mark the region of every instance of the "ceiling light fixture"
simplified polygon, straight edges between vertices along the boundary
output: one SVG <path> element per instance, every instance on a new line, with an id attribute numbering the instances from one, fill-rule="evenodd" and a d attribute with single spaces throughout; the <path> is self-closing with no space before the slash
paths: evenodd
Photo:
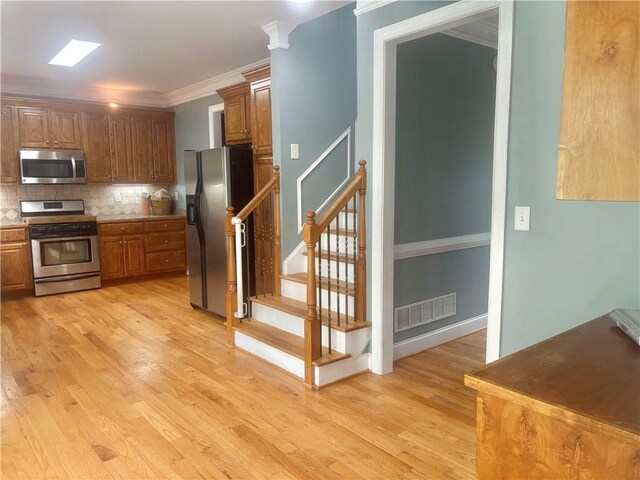
<path id="1" fill-rule="evenodd" d="M 96 43 L 83 41 L 72 39 L 48 64 L 73 67 L 90 53 L 100 46 L 100 43 Z"/>
<path id="2" fill-rule="evenodd" d="M 108 106 L 115 109 L 116 108 L 120 107 L 119 106 L 117 103 L 111 102 L 112 103 L 108 103 Z"/>

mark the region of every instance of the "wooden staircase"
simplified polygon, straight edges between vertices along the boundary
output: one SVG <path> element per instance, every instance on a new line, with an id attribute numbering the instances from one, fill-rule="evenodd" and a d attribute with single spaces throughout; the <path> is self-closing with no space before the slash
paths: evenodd
<path id="1" fill-rule="evenodd" d="M 303 253 L 305 270 L 281 275 L 280 224 L 279 212 L 280 174 L 276 166 L 272 180 L 235 216 L 232 206 L 228 208 L 225 221 L 228 243 L 227 339 L 229 346 L 241 348 L 298 376 L 311 388 L 319 387 L 369 369 L 367 349 L 370 340 L 371 326 L 365 317 L 366 259 L 365 203 L 366 183 L 365 161 L 360 161 L 360 168 L 351 182 L 318 222 L 315 212 L 307 212 L 307 221 L 302 231 L 306 249 Z M 272 261 L 255 265 L 254 286 L 248 285 L 243 240 L 252 217 L 256 219 L 272 218 L 273 226 L 265 237 L 265 231 L 254 232 L 255 244 L 260 245 L 262 256 Z M 245 300 L 237 301 L 244 296 L 245 286 L 252 292 Z"/>

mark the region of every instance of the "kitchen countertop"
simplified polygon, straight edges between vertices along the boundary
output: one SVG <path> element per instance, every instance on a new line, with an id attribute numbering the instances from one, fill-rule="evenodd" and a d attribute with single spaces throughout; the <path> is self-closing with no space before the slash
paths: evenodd
<path id="1" fill-rule="evenodd" d="M 6 229 L 9 228 L 26 228 L 27 226 L 25 222 L 18 218 L 14 219 L 12 219 L 4 218 L 0 219 L 0 228 Z"/>
<path id="2" fill-rule="evenodd" d="M 97 223 L 116 223 L 120 222 L 143 221 L 152 220 L 175 219 L 184 219 L 186 215 L 182 214 L 154 215 L 132 214 L 125 215 L 101 215 L 97 216 Z"/>

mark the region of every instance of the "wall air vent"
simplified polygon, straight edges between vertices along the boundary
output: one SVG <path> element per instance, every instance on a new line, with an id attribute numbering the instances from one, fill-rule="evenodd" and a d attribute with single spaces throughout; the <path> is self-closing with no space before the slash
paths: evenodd
<path id="1" fill-rule="evenodd" d="M 423 325 L 449 317 L 456 315 L 456 292 L 412 304 L 396 308 L 394 316 L 394 332 L 398 332 Z"/>

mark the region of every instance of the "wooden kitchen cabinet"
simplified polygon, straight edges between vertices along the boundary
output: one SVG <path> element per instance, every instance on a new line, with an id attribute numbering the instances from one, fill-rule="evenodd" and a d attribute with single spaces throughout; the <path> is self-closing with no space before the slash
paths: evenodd
<path id="1" fill-rule="evenodd" d="M 76 110 L 68 110 L 18 106 L 17 110 L 19 129 L 19 144 L 21 148 L 51 149 L 55 148 L 64 149 L 82 149 L 83 145 L 81 122 L 81 113 Z"/>
<path id="2" fill-rule="evenodd" d="M 145 236 L 146 268 L 148 273 L 161 273 L 175 271 L 184 271 L 186 268 L 186 224 L 184 219 L 169 220 L 163 220 L 149 221 L 145 222 Z"/>
<path id="3" fill-rule="evenodd" d="M 0 292 L 3 294 L 8 293 L 27 292 L 33 289 L 32 265 L 30 251 L 30 246 L 24 226 L 23 228 L 7 229 L 0 230 L 0 277 L 1 281 L 0 286 Z"/>
<path id="4" fill-rule="evenodd" d="M 148 116 L 140 116 L 136 115 L 130 117 L 131 131 L 131 141 L 134 171 L 133 177 L 135 182 L 152 183 L 154 180 L 153 134 L 152 123 L 152 118 Z"/>
<path id="5" fill-rule="evenodd" d="M 109 115 L 110 129 L 111 161 L 111 178 L 113 182 L 121 183 L 132 182 L 134 178 L 133 171 L 133 162 L 131 148 L 131 134 L 129 118 L 123 115 Z"/>
<path id="6" fill-rule="evenodd" d="M 17 137 L 17 125 L 14 106 L 3 106 L 0 109 L 0 183 L 16 183 L 18 180 L 18 159 L 17 154 L 18 148 L 16 139 Z"/>
<path id="7" fill-rule="evenodd" d="M 154 182 L 161 183 L 174 184 L 176 179 L 175 136 L 174 132 L 175 130 L 173 117 L 164 117 L 154 118 L 152 122 L 153 146 Z"/>
<path id="8" fill-rule="evenodd" d="M 638 66 L 640 62 L 640 2 L 627 2 L 584 1 L 567 3 L 562 109 L 558 155 L 557 198 L 569 200 L 640 201 L 640 90 L 638 86 Z"/>
<path id="9" fill-rule="evenodd" d="M 113 280 L 131 277 L 137 277 L 145 274 L 144 259 L 144 238 L 142 234 L 143 229 L 142 224 L 133 222 L 104 225 L 99 224 L 100 248 L 100 271 L 102 280 Z"/>
<path id="10" fill-rule="evenodd" d="M 109 118 L 109 114 L 93 113 L 89 113 L 85 115 L 85 148 L 84 152 L 87 160 L 88 180 L 91 183 L 112 183 L 112 159 L 111 142 Z"/>
<path id="11" fill-rule="evenodd" d="M 225 143 L 230 145 L 251 143 L 252 138 L 251 125 L 251 118 L 252 110 L 250 89 L 250 85 L 247 81 L 233 86 L 218 90 L 217 93 L 223 98 L 224 102 Z"/>

